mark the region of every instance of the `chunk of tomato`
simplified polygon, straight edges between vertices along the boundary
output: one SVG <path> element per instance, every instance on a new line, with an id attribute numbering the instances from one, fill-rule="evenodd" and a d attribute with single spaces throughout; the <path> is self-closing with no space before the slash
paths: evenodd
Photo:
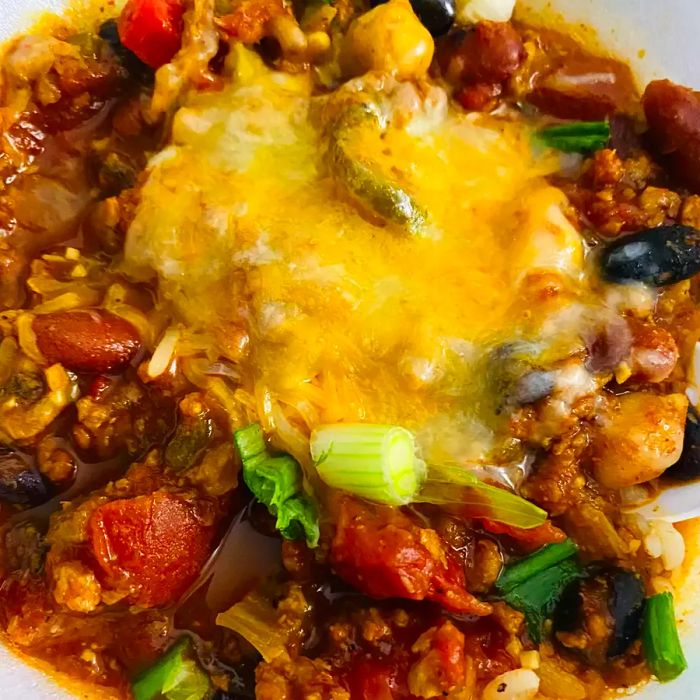
<path id="1" fill-rule="evenodd" d="M 439 625 L 428 630 L 412 645 L 412 651 L 420 655 L 408 673 L 408 689 L 412 695 L 423 698 L 449 696 L 454 690 L 458 696 L 464 689 L 467 679 L 467 669 L 465 653 L 465 636 L 451 621 L 444 621 Z"/>
<path id="2" fill-rule="evenodd" d="M 529 552 L 538 549 L 547 544 L 561 542 L 568 538 L 566 534 L 549 520 L 545 521 L 542 525 L 529 529 L 521 528 L 486 519 L 482 519 L 482 527 L 488 532 L 499 535 L 506 535 L 510 537 L 524 550 Z"/>
<path id="3" fill-rule="evenodd" d="M 195 580 L 210 554 L 213 535 L 213 527 L 202 524 L 196 515 L 192 506 L 173 494 L 158 492 L 150 495 L 109 502 L 97 508 L 90 517 L 88 528 L 93 553 L 103 575 L 103 584 L 118 592 L 127 591 L 126 601 L 145 607 L 163 606 L 176 601 Z"/>
<path id="4" fill-rule="evenodd" d="M 130 50 L 141 60 L 153 68 L 157 68 L 170 61 L 180 48 L 183 29 L 183 17 L 184 8 L 182 0 L 128 0 L 120 16 L 118 23 L 119 36 L 123 45 Z"/>
<path id="5" fill-rule="evenodd" d="M 466 590 L 463 570 L 436 531 L 420 527 L 396 508 L 375 506 L 352 499 L 345 499 L 339 504 L 338 523 L 331 549 L 331 561 L 338 575 L 362 592 L 376 598 L 405 598 L 415 600 L 431 600 L 452 611 L 480 615 L 491 613 L 491 606 L 478 600 Z"/>

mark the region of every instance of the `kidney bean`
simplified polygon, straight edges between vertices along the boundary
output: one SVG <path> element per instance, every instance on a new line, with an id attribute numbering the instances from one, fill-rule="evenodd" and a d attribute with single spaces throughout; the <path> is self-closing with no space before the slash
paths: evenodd
<path id="1" fill-rule="evenodd" d="M 588 357 L 585 363 L 586 368 L 591 372 L 595 373 L 612 371 L 616 366 L 630 355 L 632 343 L 632 336 L 628 322 L 622 318 L 615 316 L 605 320 L 599 327 L 584 330 L 582 334 L 588 353 Z"/>
<path id="2" fill-rule="evenodd" d="M 643 382 L 657 383 L 666 380 L 674 370 L 679 357 L 679 350 L 673 337 L 667 330 L 633 319 L 629 319 L 633 337 L 630 361 L 630 366 L 633 380 Z"/>
<path id="3" fill-rule="evenodd" d="M 643 105 L 649 127 L 649 134 L 652 145 L 658 154 L 666 159 L 673 174 L 682 182 L 694 190 L 700 192 L 700 93 L 666 80 L 657 80 L 648 85 L 643 97 Z"/>
<path id="4" fill-rule="evenodd" d="M 134 327 L 124 319 L 101 310 L 59 312 L 39 315 L 33 321 L 33 328 L 39 350 L 50 364 L 60 363 L 67 369 L 79 372 L 98 373 L 113 372 L 123 370 L 129 363 L 140 347 L 140 339 Z"/>
<path id="5" fill-rule="evenodd" d="M 454 38 L 444 43 L 438 58 L 443 72 L 449 80 L 461 79 L 464 83 L 500 83 L 509 79 L 520 66 L 525 56 L 524 45 L 516 29 L 509 22 L 481 22 L 471 31 Z"/>
<path id="6" fill-rule="evenodd" d="M 496 106 L 498 99 L 502 93 L 502 86 L 497 83 L 477 83 L 472 85 L 467 85 L 457 90 L 455 94 L 455 98 L 464 109 L 468 111 L 476 111 L 483 112 L 488 111 Z"/>
<path id="7" fill-rule="evenodd" d="M 620 113 L 624 114 L 632 111 L 636 96 L 636 92 L 631 71 L 625 64 L 608 58 L 582 54 L 577 56 L 565 55 L 549 69 L 533 77 L 533 89 L 527 99 L 543 112 L 563 119 L 598 120 Z"/>

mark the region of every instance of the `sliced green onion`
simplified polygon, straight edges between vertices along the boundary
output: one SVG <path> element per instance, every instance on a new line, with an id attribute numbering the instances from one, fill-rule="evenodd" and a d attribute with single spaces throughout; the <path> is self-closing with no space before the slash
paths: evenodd
<path id="1" fill-rule="evenodd" d="M 486 484 L 481 483 L 471 488 L 486 504 L 488 508 L 488 519 L 525 529 L 530 529 L 542 525 L 547 519 L 547 512 L 526 499 L 504 489 Z"/>
<path id="2" fill-rule="evenodd" d="M 297 540 L 306 539 L 308 546 L 314 549 L 318 544 L 320 533 L 318 521 L 318 514 L 315 506 L 305 495 L 301 494 L 288 499 L 278 508 L 276 526 L 285 539 Z"/>
<path id="3" fill-rule="evenodd" d="M 440 484 L 468 486 L 475 486 L 481 483 L 474 473 L 468 469 L 455 466 L 439 465 L 430 465 L 428 476 L 429 483 L 434 484 Z"/>
<path id="4" fill-rule="evenodd" d="M 277 656 L 285 652 L 288 641 L 287 637 L 294 627 L 280 625 L 279 615 L 266 597 L 254 590 L 226 611 L 219 614 L 216 619 L 216 624 L 225 627 L 234 631 L 245 639 L 259 651 L 265 661 L 269 662 Z"/>
<path id="5" fill-rule="evenodd" d="M 368 500 L 397 506 L 415 502 L 458 505 L 475 509 L 474 517 L 480 516 L 524 528 L 532 528 L 546 522 L 546 512 L 528 501 L 508 491 L 482 483 L 468 470 L 456 467 L 431 467 L 425 482 L 426 468 L 424 462 L 417 457 L 414 438 L 409 431 L 401 427 L 364 424 L 337 424 L 319 427 L 312 433 L 310 442 L 311 454 L 320 477 L 329 486 L 347 491 Z"/>
<path id="6" fill-rule="evenodd" d="M 243 461 L 243 477 L 246 484 L 256 498 L 269 507 L 278 508 L 301 489 L 301 476 L 299 464 L 290 455 L 283 455 L 278 457 L 269 457 L 262 459 L 258 456 L 254 458 L 253 464 L 249 461 Z"/>
<path id="7" fill-rule="evenodd" d="M 267 450 L 261 425 L 253 424 L 234 433 L 234 441 L 242 461 L 242 470 L 244 482 L 256 499 L 266 506 L 272 515 L 277 517 L 276 527 L 285 539 L 305 539 L 310 547 L 317 547 L 319 538 L 318 513 L 314 505 L 302 490 L 302 473 L 300 465 L 291 455 L 286 454 L 271 456 Z"/>
<path id="8" fill-rule="evenodd" d="M 468 470 L 456 467 L 435 467 L 431 466 L 428 473 L 428 478 L 415 501 L 432 503 L 438 505 L 456 505 L 464 508 L 473 517 L 482 517 L 525 529 L 530 529 L 543 524 L 547 518 L 547 512 L 518 495 L 497 487 L 482 483 L 473 473 Z"/>
<path id="9" fill-rule="evenodd" d="M 169 700 L 200 700 L 208 696 L 210 688 L 210 682 L 208 677 L 193 660 L 185 660 L 182 665 L 178 668 L 167 678 L 162 690 L 164 696 Z"/>
<path id="10" fill-rule="evenodd" d="M 501 593 L 505 593 L 528 580 L 535 575 L 553 566 L 577 553 L 578 547 L 571 539 L 560 543 L 547 544 L 534 553 L 504 568 L 495 585 Z"/>
<path id="11" fill-rule="evenodd" d="M 191 651 L 191 640 L 187 637 L 176 643 L 152 666 L 139 675 L 132 683 L 132 692 L 135 700 L 151 700 L 163 696 L 169 700 L 201 700 L 208 695 L 210 688 L 210 682 L 208 676 L 199 666 L 194 659 L 186 657 Z"/>
<path id="12" fill-rule="evenodd" d="M 267 455 L 267 450 L 263 431 L 261 426 L 256 423 L 235 431 L 234 436 L 234 442 L 243 463 L 249 462 L 262 455 Z"/>
<path id="13" fill-rule="evenodd" d="M 337 424 L 322 426 L 313 431 L 310 441 L 311 455 L 321 479 L 331 487 L 344 490 L 372 501 L 398 506 L 408 504 L 414 500 L 425 476 L 425 464 L 417 457 L 413 435 L 406 429 L 395 426 L 364 424 Z"/>
<path id="14" fill-rule="evenodd" d="M 507 591 L 503 596 L 505 601 L 513 608 L 524 614 L 528 633 L 532 641 L 537 644 L 541 643 L 544 623 L 549 618 L 567 586 L 582 575 L 583 571 L 577 562 L 572 559 L 567 559 L 536 574 L 520 584 Z"/>
<path id="15" fill-rule="evenodd" d="M 608 144 L 611 135 L 609 123 L 601 121 L 602 122 L 579 122 L 546 127 L 537 132 L 536 138 L 547 146 L 568 153 L 574 152 L 583 153 L 589 153 L 603 148 Z"/>
<path id="16" fill-rule="evenodd" d="M 642 639 L 645 656 L 652 672 L 660 682 L 665 683 L 673 680 L 686 670 L 687 664 L 679 637 L 676 623 L 673 598 L 671 593 L 665 592 L 650 597 L 646 603 L 642 631 Z"/>
<path id="17" fill-rule="evenodd" d="M 583 569 L 573 557 L 579 549 L 571 540 L 565 542 L 547 545 L 537 552 L 506 568 L 497 581 L 496 586 L 510 606 L 524 614 L 529 635 L 533 642 L 540 644 L 545 621 L 549 618 L 567 586 L 583 574 Z"/>

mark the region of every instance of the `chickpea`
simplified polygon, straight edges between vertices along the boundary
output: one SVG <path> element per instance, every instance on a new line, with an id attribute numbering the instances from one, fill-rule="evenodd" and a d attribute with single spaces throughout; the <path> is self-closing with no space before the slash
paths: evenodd
<path id="1" fill-rule="evenodd" d="M 426 73 L 430 65 L 434 50 L 433 38 L 414 13 L 408 0 L 391 0 L 387 3 L 379 5 L 354 21 L 348 31 L 342 48 L 340 60 L 343 73 L 348 76 L 357 76 L 369 71 L 378 71 L 392 74 L 401 79 L 420 78 Z"/>
<path id="2" fill-rule="evenodd" d="M 641 392 L 633 392 L 620 397 L 618 410 L 602 417 L 601 422 L 592 436 L 593 473 L 597 481 L 605 487 L 615 489 L 627 487 L 646 482 L 659 476 L 680 458 L 683 445 L 684 431 L 688 402 L 683 394 L 671 394 L 663 396 Z"/>

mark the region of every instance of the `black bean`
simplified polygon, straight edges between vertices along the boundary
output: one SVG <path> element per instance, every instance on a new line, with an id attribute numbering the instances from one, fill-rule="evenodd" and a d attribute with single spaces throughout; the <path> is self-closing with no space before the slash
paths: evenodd
<path id="1" fill-rule="evenodd" d="M 410 0 L 414 11 L 424 25 L 433 36 L 440 36 L 446 34 L 452 26 L 455 18 L 455 4 L 454 0 Z"/>
<path id="2" fill-rule="evenodd" d="M 122 46 L 118 31 L 117 23 L 116 19 L 108 19 L 99 27 L 98 34 L 101 38 L 111 46 L 115 51 L 120 50 Z"/>
<path id="3" fill-rule="evenodd" d="M 413 10 L 423 24 L 433 37 L 441 36 L 447 33 L 453 24 L 455 16 L 455 0 L 410 0 Z M 371 7 L 375 7 L 387 0 L 370 0 Z"/>
<path id="4" fill-rule="evenodd" d="M 695 408 L 690 405 L 686 420 L 683 448 L 680 459 L 665 472 L 664 475 L 675 479 L 686 481 L 694 480 L 700 478 L 700 418 Z"/>
<path id="5" fill-rule="evenodd" d="M 552 393 L 556 385 L 556 373 L 552 371 L 534 370 L 525 374 L 516 381 L 510 397 L 513 402 L 520 406 L 534 403 L 539 400 L 548 396 Z"/>
<path id="6" fill-rule="evenodd" d="M 663 286 L 673 284 L 690 278 L 700 271 L 700 230 L 691 227 L 676 224 L 641 231 L 618 239 L 603 250 L 600 259 L 601 275 L 608 281 L 622 284 L 640 282 L 655 286 Z"/>
<path id="7" fill-rule="evenodd" d="M 644 586 L 638 574 L 620 568 L 604 565 L 594 565 L 589 568 L 589 576 L 570 584 L 561 597 L 553 616 L 553 628 L 556 639 L 566 647 L 567 637 L 558 633 L 573 633 L 576 640 L 592 638 L 590 645 L 580 648 L 576 642 L 569 650 L 582 654 L 589 663 L 595 666 L 603 666 L 611 659 L 624 654 L 633 642 L 639 638 L 645 598 Z M 607 622 L 608 633 L 603 639 L 598 635 L 591 637 L 586 632 L 586 613 L 596 615 Z"/>
<path id="8" fill-rule="evenodd" d="M 644 585 L 638 575 L 624 569 L 614 569 L 609 572 L 611 584 L 609 607 L 614 624 L 607 655 L 611 658 L 622 655 L 639 636 L 645 599 Z"/>
<path id="9" fill-rule="evenodd" d="M 29 505 L 36 505 L 45 501 L 48 497 L 47 490 L 42 478 L 38 471 L 25 462 L 21 456 L 7 449 L 1 449 L 0 454 L 0 500 L 14 504 Z"/>
<path id="10" fill-rule="evenodd" d="M 533 403 L 549 395 L 554 390 L 556 382 L 556 373 L 538 365 L 538 357 L 542 350 L 535 344 L 518 341 L 497 346 L 489 355 L 486 368 L 487 378 L 496 401 L 495 410 L 498 415 L 508 409 Z"/>
<path id="11" fill-rule="evenodd" d="M 116 19 L 108 19 L 100 27 L 97 34 L 110 46 L 112 50 L 126 70 L 133 76 L 144 81 L 150 81 L 153 77 L 153 69 L 143 62 L 131 51 L 123 45 L 120 38 Z"/>

